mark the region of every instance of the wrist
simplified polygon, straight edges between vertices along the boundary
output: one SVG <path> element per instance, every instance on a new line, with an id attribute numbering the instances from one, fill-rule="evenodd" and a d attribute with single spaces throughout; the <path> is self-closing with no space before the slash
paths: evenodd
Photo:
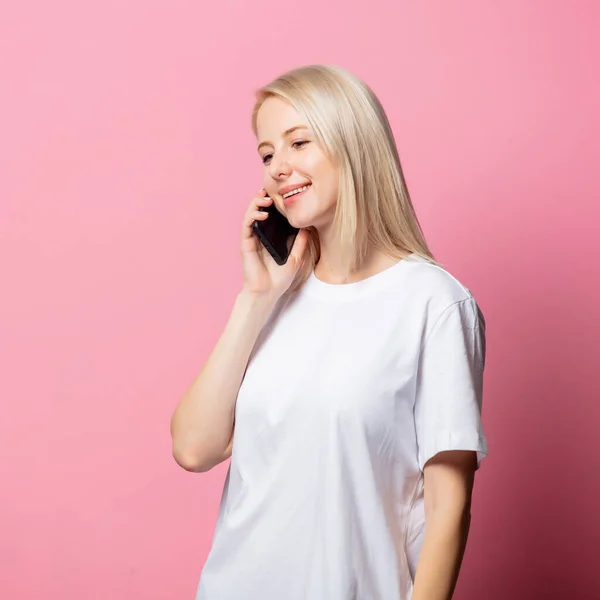
<path id="1" fill-rule="evenodd" d="M 236 303 L 245 307 L 246 309 L 259 312 L 266 311 L 270 312 L 278 300 L 272 293 L 261 293 L 253 292 L 244 288 L 237 295 Z"/>

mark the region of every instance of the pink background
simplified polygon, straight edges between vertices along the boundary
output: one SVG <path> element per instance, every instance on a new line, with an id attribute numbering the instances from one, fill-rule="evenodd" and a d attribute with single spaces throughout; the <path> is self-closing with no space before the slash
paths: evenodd
<path id="1" fill-rule="evenodd" d="M 435 255 L 474 293 L 487 318 L 489 347 L 484 414 L 491 453 L 477 477 L 471 534 L 456 599 L 588 599 L 600 597 L 597 556 L 600 539 L 598 500 L 600 389 L 597 346 L 600 337 L 599 200 L 599 9 L 596 1 L 396 1 L 363 2 L 197 1 L 24 1 L 4 4 L 0 21 L 0 469 L 0 598 L 8 600 L 191 600 L 210 545 L 226 464 L 200 476 L 182 471 L 171 458 L 169 420 L 173 409 L 216 342 L 242 282 L 237 241 L 243 212 L 261 183 L 261 168 L 249 122 L 254 89 L 288 68 L 314 62 L 341 64 L 365 79 L 379 95 L 390 116 L 417 211 Z"/>

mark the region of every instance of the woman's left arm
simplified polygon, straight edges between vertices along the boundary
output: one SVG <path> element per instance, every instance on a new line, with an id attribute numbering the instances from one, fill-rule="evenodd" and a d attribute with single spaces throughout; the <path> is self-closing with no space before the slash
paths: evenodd
<path id="1" fill-rule="evenodd" d="M 426 530 L 416 572 L 412 600 L 451 600 L 455 588 L 469 532 L 471 499 L 476 465 L 476 454 L 471 451 L 453 451 L 438 452 L 424 467 L 424 495 Z"/>

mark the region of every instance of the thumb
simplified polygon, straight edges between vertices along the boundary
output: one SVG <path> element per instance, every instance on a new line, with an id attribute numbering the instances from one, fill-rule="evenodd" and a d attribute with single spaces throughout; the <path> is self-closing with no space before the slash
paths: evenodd
<path id="1" fill-rule="evenodd" d="M 298 267 L 307 248 L 310 235 L 308 229 L 301 229 L 297 235 L 294 241 L 290 254 L 290 258 L 294 267 Z"/>

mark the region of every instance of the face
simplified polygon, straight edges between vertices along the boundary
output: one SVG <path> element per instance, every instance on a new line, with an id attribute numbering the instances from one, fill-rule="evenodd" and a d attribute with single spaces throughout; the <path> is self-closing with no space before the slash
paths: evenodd
<path id="1" fill-rule="evenodd" d="M 263 186 L 281 213 L 286 216 L 291 225 L 300 228 L 313 226 L 318 229 L 323 228 L 332 222 L 338 193 L 338 171 L 318 145 L 313 134 L 299 114 L 288 102 L 276 97 L 269 97 L 262 105 L 257 116 L 257 135 L 259 146 L 258 151 L 263 163 Z M 287 197 L 286 190 L 306 185 L 310 186 L 307 190 Z"/>

